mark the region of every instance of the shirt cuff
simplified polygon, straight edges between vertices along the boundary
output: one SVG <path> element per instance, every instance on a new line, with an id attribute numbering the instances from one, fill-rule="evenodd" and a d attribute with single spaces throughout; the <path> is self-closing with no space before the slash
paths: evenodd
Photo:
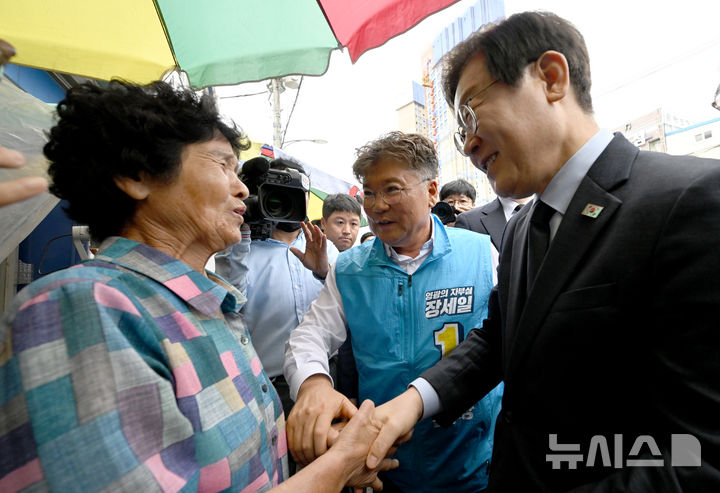
<path id="1" fill-rule="evenodd" d="M 415 387 L 421 397 L 423 404 L 423 413 L 421 419 L 424 419 L 433 416 L 442 410 L 438 394 L 429 382 L 422 378 L 417 378 L 408 385 Z"/>
<path id="2" fill-rule="evenodd" d="M 296 401 L 299 389 L 304 381 L 311 376 L 317 374 L 321 374 L 326 375 L 334 387 L 334 382 L 327 369 L 321 363 L 315 362 L 308 362 L 301 367 L 297 369 L 291 374 L 287 370 L 285 373 L 285 377 L 288 383 L 290 392 L 290 396 L 293 401 Z"/>

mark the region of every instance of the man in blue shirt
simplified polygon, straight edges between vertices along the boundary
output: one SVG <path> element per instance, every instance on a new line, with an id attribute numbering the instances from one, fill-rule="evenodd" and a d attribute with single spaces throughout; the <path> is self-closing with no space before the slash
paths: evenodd
<path id="1" fill-rule="evenodd" d="M 306 268 L 298 257 L 306 248 L 306 237 L 298 223 L 279 223 L 269 238 L 262 241 L 251 241 L 249 230 L 243 230 L 243 238 L 241 242 L 215 256 L 216 272 L 228 280 L 249 299 L 242 309 L 253 343 L 264 369 L 280 396 L 286 416 L 293 404 L 282 371 L 285 344 L 291 331 L 298 325 L 311 302 L 316 298 L 322 287 L 329 263 L 334 263 L 338 253 L 333 245 L 327 244 L 327 260 L 324 264 L 324 269 L 318 269 L 314 272 Z M 275 159 L 270 164 L 271 169 L 295 169 L 305 175 L 305 169 L 297 163 L 284 159 Z"/>

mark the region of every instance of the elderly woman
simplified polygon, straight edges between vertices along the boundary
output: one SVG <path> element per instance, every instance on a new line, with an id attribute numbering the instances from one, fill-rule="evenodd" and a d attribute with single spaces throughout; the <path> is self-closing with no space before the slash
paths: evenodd
<path id="1" fill-rule="evenodd" d="M 52 192 L 68 202 L 68 214 L 78 222 L 88 224 L 93 238 L 101 244 L 95 259 L 37 280 L 20 293 L 0 329 L 0 491 L 36 488 L 63 491 L 129 490 L 267 491 L 287 478 L 285 425 L 280 402 L 257 357 L 238 312 L 244 298 L 231 285 L 203 268 L 210 257 L 240 240 L 247 189 L 237 176 L 237 152 L 249 145 L 242 133 L 222 122 L 211 97 L 175 90 L 161 82 L 144 88 L 114 81 L 105 89 L 86 84 L 72 89 L 58 106 L 59 122 L 52 130 L 44 152 L 51 162 Z M 375 472 L 364 469 L 364 458 L 377 430 L 368 401 L 341 434 L 329 453 L 277 488 L 289 491 L 339 491 L 344 483 L 360 484 L 372 480 Z"/>

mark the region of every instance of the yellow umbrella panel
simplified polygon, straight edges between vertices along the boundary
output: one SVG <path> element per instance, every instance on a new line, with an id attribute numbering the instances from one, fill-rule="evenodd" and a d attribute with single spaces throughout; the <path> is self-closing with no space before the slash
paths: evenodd
<path id="1" fill-rule="evenodd" d="M 1 1 L 0 30 L 2 37 L 11 43 L 18 52 L 12 63 L 106 80 L 119 76 L 135 83 L 149 83 L 176 66 L 161 20 L 152 1 L 144 0 L 76 0 L 72 2 L 33 0 Z"/>

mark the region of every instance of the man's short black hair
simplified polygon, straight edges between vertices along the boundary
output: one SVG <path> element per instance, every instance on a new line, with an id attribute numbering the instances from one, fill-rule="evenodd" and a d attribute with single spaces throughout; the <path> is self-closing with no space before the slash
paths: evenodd
<path id="1" fill-rule="evenodd" d="M 348 212 L 356 214 L 360 218 L 362 217 L 361 212 L 361 207 L 356 199 L 347 194 L 338 193 L 340 194 L 332 194 L 327 196 L 323 202 L 322 215 L 325 220 L 328 220 L 331 215 L 336 212 Z"/>
<path id="2" fill-rule="evenodd" d="M 476 191 L 472 184 L 461 178 L 448 182 L 447 184 L 443 185 L 440 191 L 440 200 L 443 201 L 449 196 L 454 194 L 467 196 L 474 203 L 476 199 Z"/>

